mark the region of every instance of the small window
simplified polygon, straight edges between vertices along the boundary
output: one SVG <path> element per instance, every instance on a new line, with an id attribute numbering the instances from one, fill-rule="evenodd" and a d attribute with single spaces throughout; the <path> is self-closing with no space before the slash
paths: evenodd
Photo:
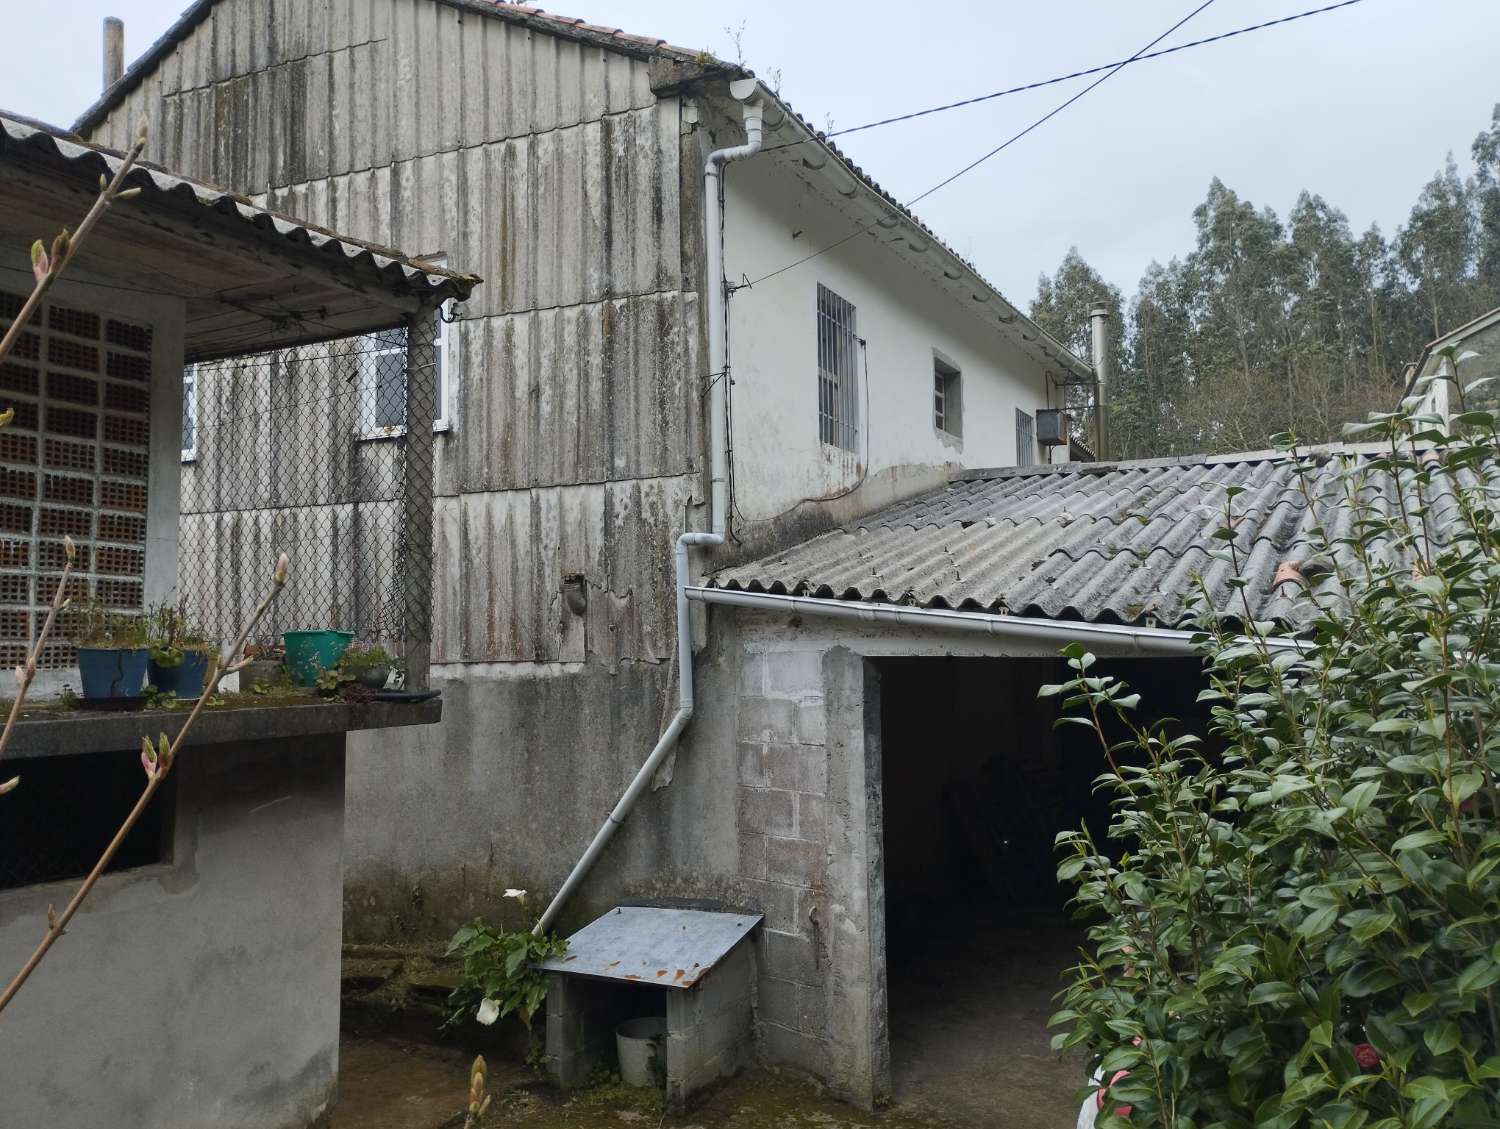
<path id="1" fill-rule="evenodd" d="M 960 370 L 943 358 L 934 356 L 934 423 L 937 430 L 955 438 L 962 437 L 962 387 Z"/>
<path id="2" fill-rule="evenodd" d="M 188 365 L 184 371 L 183 380 L 181 453 L 181 462 L 191 462 L 196 459 L 197 451 L 197 365 Z"/>
<path id="3" fill-rule="evenodd" d="M 360 415 L 361 437 L 371 439 L 404 435 L 406 407 L 406 333 L 403 327 L 370 335 L 364 339 L 364 350 L 360 358 Z M 449 431 L 453 425 L 451 408 L 459 372 L 458 351 L 459 336 L 451 324 L 457 304 L 451 299 L 442 304 L 436 316 L 436 353 L 433 431 Z M 419 261 L 437 267 L 447 267 L 446 255 L 423 256 Z"/>
<path id="4" fill-rule="evenodd" d="M 370 335 L 363 339 L 363 350 L 360 355 L 360 390 L 361 434 L 368 438 L 398 435 L 404 432 L 406 405 L 406 333 L 404 329 L 394 329 Z"/>
<path id="5" fill-rule="evenodd" d="M 1036 451 L 1035 428 L 1033 416 L 1017 408 L 1016 413 L 1016 466 L 1030 466 L 1036 463 Z"/>
<path id="6" fill-rule="evenodd" d="M 850 451 L 857 451 L 859 435 L 858 402 L 858 344 L 854 306 L 821 284 L 817 292 L 818 369 L 819 392 L 818 411 L 819 433 L 821 442 Z"/>

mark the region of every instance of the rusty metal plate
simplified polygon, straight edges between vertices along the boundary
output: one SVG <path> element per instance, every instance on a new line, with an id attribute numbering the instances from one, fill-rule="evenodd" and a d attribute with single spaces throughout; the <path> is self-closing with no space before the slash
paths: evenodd
<path id="1" fill-rule="evenodd" d="M 678 988 L 690 988 L 754 930 L 762 916 L 702 910 L 648 907 L 617 907 L 568 938 L 568 952 L 539 965 L 545 971 Z"/>

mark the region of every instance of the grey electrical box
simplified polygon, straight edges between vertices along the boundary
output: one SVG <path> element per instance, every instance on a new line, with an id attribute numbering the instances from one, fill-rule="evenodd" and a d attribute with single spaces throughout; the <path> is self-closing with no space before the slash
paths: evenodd
<path id="1" fill-rule="evenodd" d="M 1036 439 L 1040 445 L 1049 447 L 1063 445 L 1069 443 L 1070 419 L 1066 410 L 1049 408 L 1036 410 Z"/>

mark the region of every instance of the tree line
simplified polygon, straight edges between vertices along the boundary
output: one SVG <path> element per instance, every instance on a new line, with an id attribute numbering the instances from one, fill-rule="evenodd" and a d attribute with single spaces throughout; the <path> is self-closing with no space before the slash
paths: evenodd
<path id="1" fill-rule="evenodd" d="M 1500 104 L 1470 148 L 1475 170 L 1462 177 L 1452 155 L 1421 191 L 1404 225 L 1388 241 L 1376 225 L 1355 236 L 1345 214 L 1317 195 L 1303 191 L 1284 222 L 1271 208 L 1258 208 L 1215 178 L 1193 215 L 1197 241 L 1188 255 L 1149 265 L 1129 302 L 1072 248 L 1054 275 L 1042 275 L 1030 314 L 1042 327 L 1082 356 L 1089 356 L 1089 310 L 1102 304 L 1112 313 L 1112 379 L 1109 390 L 1110 456 L 1128 458 L 1260 449 L 1276 433 L 1290 430 L 1309 443 L 1337 440 L 1344 422 L 1396 406 L 1407 365 L 1418 358 L 1424 343 L 1500 305 L 1500 111 Z M 1075 425 L 1087 424 L 1088 389 L 1078 388 Z"/>

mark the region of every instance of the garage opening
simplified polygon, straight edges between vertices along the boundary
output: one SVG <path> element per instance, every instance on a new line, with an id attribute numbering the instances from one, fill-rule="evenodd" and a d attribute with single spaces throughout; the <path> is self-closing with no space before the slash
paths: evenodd
<path id="1" fill-rule="evenodd" d="M 889 1023 L 894 1098 L 966 1123 L 1035 1129 L 1075 1124 L 1084 1077 L 1084 1055 L 1052 1053 L 1046 1020 L 1056 1009 L 1062 971 L 1076 962 L 1085 924 L 1073 920 L 1056 878 L 1055 834 L 1087 822 L 1097 841 L 1105 842 L 1110 809 L 1091 784 L 1105 766 L 1095 735 L 1079 726 L 1054 727 L 1057 699 L 1037 700 L 1040 686 L 1066 680 L 1070 672 L 1061 659 L 906 658 L 879 660 L 883 847 Z M 1173 718 L 1206 737 L 1208 711 L 1195 700 L 1205 681 L 1196 658 L 1101 660 L 1094 671 L 1122 677 L 1141 693 L 1143 716 Z"/>

